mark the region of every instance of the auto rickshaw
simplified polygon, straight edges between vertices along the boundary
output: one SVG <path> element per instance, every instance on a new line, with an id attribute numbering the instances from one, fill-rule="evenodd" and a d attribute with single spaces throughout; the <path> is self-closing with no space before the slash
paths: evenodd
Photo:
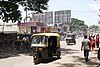
<path id="1" fill-rule="evenodd" d="M 36 34 L 33 34 L 32 37 L 32 41 L 31 46 L 33 55 L 34 63 L 36 64 L 40 63 L 43 59 L 53 58 L 55 56 L 58 58 L 60 58 L 61 53 L 60 52 L 60 35 L 57 33 L 40 33 Z"/>
<path id="2" fill-rule="evenodd" d="M 75 34 L 71 33 L 68 33 L 66 37 L 66 41 L 67 45 L 72 44 L 76 44 L 76 39 L 75 41 L 76 37 Z"/>

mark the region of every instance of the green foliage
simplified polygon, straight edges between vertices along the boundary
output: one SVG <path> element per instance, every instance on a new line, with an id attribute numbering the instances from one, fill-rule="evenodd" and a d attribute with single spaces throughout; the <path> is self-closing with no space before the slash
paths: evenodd
<path id="1" fill-rule="evenodd" d="M 42 12 L 42 11 L 47 9 L 48 8 L 47 3 L 49 0 L 10 0 L 4 1 L 6 0 L 0 0 L 0 19 L 4 21 L 4 22 L 8 22 L 8 21 L 12 20 L 12 22 L 15 22 L 22 19 L 21 16 L 21 12 L 19 9 L 18 11 L 19 5 L 21 5 L 25 8 L 23 9 L 26 9 L 37 12 Z"/>
<path id="2" fill-rule="evenodd" d="M 88 26 L 84 24 L 84 21 L 73 18 L 71 18 L 70 29 L 72 31 L 76 30 L 80 30 L 84 28 L 87 28 Z"/>
<path id="3" fill-rule="evenodd" d="M 100 25 L 100 21 L 98 21 L 99 26 Z"/>
<path id="4" fill-rule="evenodd" d="M 34 11 L 37 13 L 40 12 L 41 14 L 43 10 L 47 10 L 48 6 L 47 7 L 47 2 L 50 0 L 23 0 L 25 1 L 21 1 L 20 4 L 24 7 L 26 7 L 23 9 L 27 10 L 26 9 Z"/>
<path id="5" fill-rule="evenodd" d="M 100 26 L 95 25 L 89 26 L 90 31 L 91 29 L 96 30 L 98 30 L 96 29 Z"/>
<path id="6" fill-rule="evenodd" d="M 20 10 L 19 12 L 18 8 L 18 5 L 12 2 L 8 1 L 0 1 L 0 19 L 1 19 L 5 22 L 9 22 L 7 21 L 12 20 L 12 22 L 14 22 L 18 20 L 19 19 L 21 19 L 20 15 L 21 16 Z"/>

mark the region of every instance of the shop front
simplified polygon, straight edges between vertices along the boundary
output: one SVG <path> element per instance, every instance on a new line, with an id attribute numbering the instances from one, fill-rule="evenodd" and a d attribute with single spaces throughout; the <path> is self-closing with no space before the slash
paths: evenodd
<path id="1" fill-rule="evenodd" d="M 19 33 L 25 34 L 29 34 L 36 33 L 43 32 L 44 30 L 45 25 L 42 23 L 38 22 L 37 21 L 35 25 L 34 22 L 28 22 L 26 23 L 20 23 L 16 24 L 19 26 Z"/>

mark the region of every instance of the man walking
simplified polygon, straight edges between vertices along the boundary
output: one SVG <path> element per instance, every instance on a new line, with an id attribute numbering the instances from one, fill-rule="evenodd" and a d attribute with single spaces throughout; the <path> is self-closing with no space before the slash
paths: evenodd
<path id="1" fill-rule="evenodd" d="M 90 41 L 85 34 L 84 39 L 82 42 L 81 51 L 84 49 L 84 55 L 86 63 L 88 61 L 89 61 L 88 55 L 89 57 L 89 53 L 90 47 L 89 49 L 90 45 Z"/>

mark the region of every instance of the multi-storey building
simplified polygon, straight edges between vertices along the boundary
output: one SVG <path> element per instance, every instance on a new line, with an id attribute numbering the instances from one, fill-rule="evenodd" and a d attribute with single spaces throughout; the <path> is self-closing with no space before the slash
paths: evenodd
<path id="1" fill-rule="evenodd" d="M 63 10 L 59 11 L 55 11 L 55 23 L 58 27 L 60 24 L 61 30 L 61 32 L 64 32 L 69 31 L 69 27 L 71 20 L 71 10 Z"/>
<path id="2" fill-rule="evenodd" d="M 53 24 L 53 12 L 51 11 L 52 12 L 47 12 L 35 14 L 32 15 L 33 20 L 31 21 L 35 22 L 38 22 L 46 24 L 48 26 L 51 24 Z"/>
<path id="3" fill-rule="evenodd" d="M 33 22 L 38 22 L 46 24 L 45 25 L 50 27 L 53 26 L 60 28 L 61 32 L 65 32 L 69 31 L 69 27 L 71 20 L 71 10 L 60 10 L 62 11 L 58 11 L 52 12 L 54 11 L 49 12 L 45 12 L 41 14 L 42 13 L 37 14 L 33 14 L 32 19 L 33 17 Z"/>
<path id="4" fill-rule="evenodd" d="M 53 21 L 53 11 L 49 12 L 46 12 L 44 13 L 45 17 L 45 22 L 44 23 L 48 26 L 52 26 L 54 24 Z"/>

